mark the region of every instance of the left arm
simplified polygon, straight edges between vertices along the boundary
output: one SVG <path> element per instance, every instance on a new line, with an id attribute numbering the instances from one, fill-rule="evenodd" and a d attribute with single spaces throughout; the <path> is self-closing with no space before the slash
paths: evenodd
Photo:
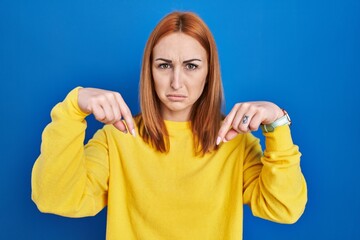
<path id="1" fill-rule="evenodd" d="M 263 155 L 258 139 L 249 134 L 245 137 L 244 168 L 243 176 L 244 180 L 244 189 L 243 200 L 245 204 L 249 204 L 254 215 L 277 222 L 288 223 L 293 223 L 297 221 L 303 212 L 307 199 L 307 192 L 306 183 L 300 168 L 300 153 L 297 146 L 293 144 L 289 126 L 281 126 L 276 128 L 274 132 L 264 133 L 266 148 Z M 258 129 L 261 124 L 268 124 L 273 122 L 284 115 L 280 108 L 274 104 L 269 102 L 250 102 L 246 103 L 236 104 L 225 119 L 219 132 L 218 143 L 222 141 L 226 142 L 230 140 L 240 133 L 247 133 Z"/>

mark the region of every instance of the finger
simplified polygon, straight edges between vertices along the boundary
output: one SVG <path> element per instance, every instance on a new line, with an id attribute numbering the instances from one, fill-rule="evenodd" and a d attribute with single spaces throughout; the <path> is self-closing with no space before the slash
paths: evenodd
<path id="1" fill-rule="evenodd" d="M 114 114 L 113 109 L 111 105 L 112 104 L 106 103 L 100 106 L 103 108 L 105 115 L 105 117 L 103 121 L 102 122 L 106 123 L 104 124 L 109 124 L 113 122 L 114 120 Z"/>
<path id="2" fill-rule="evenodd" d="M 243 133 L 248 133 L 250 131 L 249 127 L 249 123 L 252 119 L 252 116 L 250 114 L 246 113 L 247 114 L 244 114 L 239 124 L 237 125 L 236 130 L 237 132 L 241 133 L 245 134 Z"/>
<path id="3" fill-rule="evenodd" d="M 99 122 L 103 122 L 106 117 L 105 113 L 102 107 L 101 106 L 96 104 L 97 105 L 94 105 L 90 107 L 91 111 L 93 114 L 96 120 L 101 121 Z"/>
<path id="4" fill-rule="evenodd" d="M 252 113 L 247 111 L 249 110 L 248 109 L 246 109 L 244 107 L 239 109 L 235 116 L 232 124 L 232 128 L 239 133 L 246 133 L 248 130 L 248 124 L 251 119 Z"/>
<path id="5" fill-rule="evenodd" d="M 124 120 L 126 124 L 128 129 L 133 136 L 135 136 L 135 124 L 134 124 L 132 115 L 129 108 L 126 107 L 126 109 L 123 109 L 120 111 L 125 113 L 122 115 Z"/>
<path id="6" fill-rule="evenodd" d="M 135 136 L 135 123 L 134 125 L 132 114 L 130 110 L 127 105 L 123 99 L 120 94 L 116 94 L 116 99 L 119 105 L 122 118 L 124 119 L 125 123 L 126 124 L 128 129 L 133 136 Z"/>
<path id="7" fill-rule="evenodd" d="M 117 122 L 113 123 L 113 126 L 122 132 L 126 134 L 127 133 L 127 129 L 123 121 L 122 120 L 118 120 L 120 121 L 115 121 Z"/>
<path id="8" fill-rule="evenodd" d="M 240 133 L 234 130 L 235 129 L 230 129 L 226 134 L 223 141 L 226 142 L 231 140 L 236 137 L 236 136 Z"/>
<path id="9" fill-rule="evenodd" d="M 117 100 L 116 99 L 116 93 L 110 93 L 112 94 L 108 96 L 110 105 L 111 106 L 111 110 L 113 115 L 113 118 L 109 123 L 113 124 L 121 120 L 121 112 L 119 104 Z"/>
<path id="10" fill-rule="evenodd" d="M 252 124 L 253 118 L 257 113 L 257 108 L 254 104 L 250 104 L 252 105 L 248 105 L 245 109 L 243 109 L 240 111 L 238 111 L 238 116 L 236 117 L 240 118 L 240 121 L 233 125 L 233 128 L 237 131 L 243 133 L 247 133 L 251 131 L 250 124 Z"/>
<path id="11" fill-rule="evenodd" d="M 97 120 L 106 124 L 111 123 L 114 119 L 114 114 L 111 105 L 111 101 L 110 101 L 108 96 L 104 95 L 100 95 L 93 99 L 91 105 L 93 109 L 95 117 Z"/>
<path id="12" fill-rule="evenodd" d="M 225 118 L 219 130 L 218 135 L 216 142 L 216 145 L 219 145 L 224 138 L 227 132 L 231 129 L 231 125 L 236 114 L 237 110 L 239 106 L 240 105 L 236 104 L 235 105 L 228 115 Z"/>
<path id="13" fill-rule="evenodd" d="M 112 104 L 113 117 L 114 116 L 113 120 L 110 122 L 108 123 L 113 124 L 121 120 L 122 116 L 121 118 L 121 114 L 119 106 L 117 105 L 113 106 Z"/>
<path id="14" fill-rule="evenodd" d="M 248 133 L 250 130 L 249 125 L 251 122 L 253 118 L 253 113 L 245 113 L 244 115 L 243 113 L 240 123 L 235 127 L 234 125 L 234 129 L 240 133 Z"/>
<path id="15" fill-rule="evenodd" d="M 249 124 L 248 128 L 252 131 L 257 131 L 261 123 L 262 119 L 262 118 L 261 114 L 257 112 L 252 118 L 250 123 Z"/>

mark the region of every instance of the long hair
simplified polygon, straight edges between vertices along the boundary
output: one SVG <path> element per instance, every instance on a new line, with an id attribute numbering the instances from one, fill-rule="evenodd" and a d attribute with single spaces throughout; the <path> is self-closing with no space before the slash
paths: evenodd
<path id="1" fill-rule="evenodd" d="M 146 44 L 143 57 L 140 85 L 140 102 L 141 114 L 137 119 L 137 123 L 141 137 L 149 144 L 157 150 L 161 152 L 168 152 L 170 147 L 168 133 L 161 115 L 160 107 L 161 103 L 156 93 L 152 73 L 152 52 L 155 45 L 164 37 L 172 33 L 180 32 L 189 35 L 198 41 L 207 52 L 208 68 L 208 72 L 205 86 L 201 95 L 192 107 L 190 117 L 191 126 L 194 138 L 194 147 L 196 155 L 202 155 L 218 148 L 215 143 L 222 119 L 221 111 L 223 99 L 223 92 L 218 55 L 216 45 L 213 37 L 209 29 L 199 16 L 190 12 L 172 12 L 166 16 L 160 21 L 151 34 Z"/>

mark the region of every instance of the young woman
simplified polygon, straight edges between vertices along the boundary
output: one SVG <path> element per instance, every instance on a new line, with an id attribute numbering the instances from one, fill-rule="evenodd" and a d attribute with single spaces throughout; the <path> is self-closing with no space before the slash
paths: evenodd
<path id="1" fill-rule="evenodd" d="M 32 198 L 41 211 L 72 217 L 95 215 L 107 205 L 107 239 L 242 239 L 243 204 L 249 204 L 254 215 L 277 222 L 294 223 L 303 213 L 307 198 L 307 188 L 300 166 L 300 154 L 297 146 L 293 144 L 289 128 L 290 120 L 286 112 L 271 102 L 248 102 L 236 104 L 224 119 L 221 110 L 223 96 L 218 57 L 215 43 L 211 33 L 203 21 L 196 14 L 185 12 L 173 12 L 162 19 L 151 34 L 145 47 L 140 86 L 141 113 L 133 118 L 129 108 L 119 93 L 100 89 L 76 88 L 70 92 L 64 101 L 55 106 L 51 113 L 52 121 L 44 130 L 40 155 L 34 165 L 32 177 Z M 85 117 L 93 113 L 96 119 L 106 124 L 84 147 L 84 139 L 86 126 Z M 259 141 L 250 133 L 261 127 L 264 132 L 266 148 L 263 153 Z"/>

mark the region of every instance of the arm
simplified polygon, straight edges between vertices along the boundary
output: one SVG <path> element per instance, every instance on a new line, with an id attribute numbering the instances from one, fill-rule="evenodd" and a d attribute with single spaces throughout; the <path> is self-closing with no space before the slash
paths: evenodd
<path id="1" fill-rule="evenodd" d="M 63 216 L 78 217 L 94 215 L 100 211 L 106 204 L 108 173 L 108 156 L 106 138 L 103 131 L 96 133 L 93 139 L 89 141 L 88 145 L 84 147 L 84 141 L 86 125 L 85 118 L 87 114 L 80 110 L 77 103 L 79 87 L 70 92 L 64 101 L 56 105 L 51 112 L 52 122 L 44 129 L 42 137 L 41 153 L 34 165 L 32 175 L 32 199 L 36 204 L 40 211 L 58 214 Z"/>
<path id="2" fill-rule="evenodd" d="M 289 126 L 285 125 L 276 128 L 274 132 L 264 133 L 266 148 L 263 155 L 258 139 L 247 133 L 245 137 L 244 170 L 244 191 L 243 200 L 245 204 L 249 204 L 254 215 L 274 221 L 286 223 L 293 223 L 300 217 L 304 209 L 307 199 L 307 190 L 305 181 L 300 168 L 300 153 L 297 146 L 293 144 L 290 132 Z M 236 104 L 226 117 L 219 131 L 218 144 L 222 141 L 229 141 L 238 134 L 244 134 L 258 129 L 261 124 L 270 124 L 284 115 L 283 111 L 275 104 L 268 102 L 248 102 Z"/>
<path id="3" fill-rule="evenodd" d="M 306 183 L 301 171 L 300 164 L 300 153 L 297 146 L 293 144 L 291 137 L 290 130 L 288 126 L 277 127 L 273 133 L 264 133 L 266 139 L 265 142 L 266 148 L 263 155 L 262 155 L 260 146 L 257 139 L 250 135 L 246 138 L 247 144 L 244 165 L 244 193 L 243 198 L 244 203 L 249 205 L 254 215 L 260 217 L 270 220 L 283 223 L 295 223 L 303 213 L 307 199 L 307 190 Z"/>

